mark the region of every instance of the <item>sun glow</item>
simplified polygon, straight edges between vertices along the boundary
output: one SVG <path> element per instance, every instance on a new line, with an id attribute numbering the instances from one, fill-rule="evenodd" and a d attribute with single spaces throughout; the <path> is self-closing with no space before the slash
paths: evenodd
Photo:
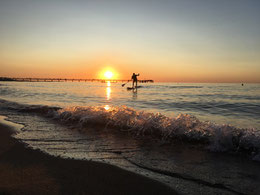
<path id="1" fill-rule="evenodd" d="M 106 81 L 115 80 L 119 78 L 119 74 L 118 73 L 114 68 L 110 67 L 105 67 L 107 68 L 104 68 L 99 71 L 98 72 L 97 74 L 99 79 L 102 79 Z"/>
<path id="2" fill-rule="evenodd" d="M 108 70 L 108 71 L 105 72 L 104 75 L 106 79 L 110 79 L 113 78 L 114 75 L 113 72 L 112 72 Z"/>

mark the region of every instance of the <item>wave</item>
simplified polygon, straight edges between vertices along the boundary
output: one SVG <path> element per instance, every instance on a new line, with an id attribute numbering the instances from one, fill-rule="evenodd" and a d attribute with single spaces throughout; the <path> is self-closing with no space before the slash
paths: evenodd
<path id="1" fill-rule="evenodd" d="M 33 112 L 42 114 L 65 123 L 73 124 L 79 126 L 82 132 L 87 131 L 87 127 L 90 125 L 100 125 L 106 127 L 111 127 L 118 130 L 130 132 L 135 136 L 151 136 L 166 141 L 175 142 L 173 141 L 180 140 L 187 143 L 192 142 L 203 144 L 211 151 L 218 152 L 244 152 L 252 156 L 253 161 L 254 160 L 260 161 L 260 131 L 253 128 L 242 129 L 226 124 L 221 125 L 210 122 L 201 121 L 194 116 L 186 114 L 181 114 L 176 117 L 168 117 L 159 113 L 151 113 L 143 111 L 139 111 L 125 106 L 112 107 L 94 106 L 78 107 L 80 106 L 62 108 L 56 107 L 33 105 L 23 105 L 11 102 L 0 100 L 1 108 L 3 104 L 10 109 L 15 109 L 21 112 Z"/>
<path id="2" fill-rule="evenodd" d="M 204 86 L 199 86 L 195 85 L 197 86 L 189 85 L 173 85 L 175 86 L 171 85 L 147 85 L 142 87 L 149 88 L 160 88 L 175 89 L 191 89 L 204 88 Z"/>
<path id="3" fill-rule="evenodd" d="M 138 111 L 125 106 L 116 107 L 112 107 L 107 110 L 105 107 L 90 106 L 88 107 L 71 107 L 60 109 L 55 112 L 54 117 L 65 121 L 76 122 L 82 127 L 86 126 L 89 124 L 98 124 L 117 128 L 122 130 L 131 132 L 138 136 L 144 136 L 149 135 L 158 137 L 164 140 L 173 140 L 177 139 L 193 141 L 197 141 L 208 144 L 208 148 L 212 151 L 217 151 L 221 152 L 228 151 L 247 151 L 254 155 L 258 154 L 260 147 L 260 131 L 253 129 L 242 129 L 236 128 L 230 125 L 221 125 L 208 122 L 204 122 L 199 120 L 194 116 L 186 114 L 181 114 L 176 117 L 168 117 L 159 113 L 150 113 L 142 111 Z"/>
<path id="4" fill-rule="evenodd" d="M 34 105 L 22 104 L 5 100 L 4 99 L 0 99 L 0 108 L 4 109 L 15 110 L 21 112 L 31 112 L 38 113 L 46 115 L 50 114 L 54 111 L 60 110 L 62 108 L 58 107 L 54 107 L 42 105 Z"/>
<path id="5" fill-rule="evenodd" d="M 185 101 L 177 101 L 173 102 L 160 100 L 144 101 L 146 100 L 140 101 L 142 100 L 138 101 L 145 105 L 156 107 L 159 107 L 165 110 L 170 110 L 173 108 L 180 110 L 184 109 L 187 111 L 194 111 L 204 112 L 208 114 L 220 114 L 225 116 L 232 115 L 237 115 L 237 114 L 245 116 L 249 116 L 252 118 L 258 119 L 260 114 L 260 105 L 256 103 L 234 103 L 222 101 L 217 102 L 211 101 L 189 101 L 191 102 Z"/>
<path id="6" fill-rule="evenodd" d="M 199 88 L 203 88 L 203 86 L 168 86 L 168 88 L 172 88 L 183 89 L 191 89 L 196 88 L 194 89 Z"/>

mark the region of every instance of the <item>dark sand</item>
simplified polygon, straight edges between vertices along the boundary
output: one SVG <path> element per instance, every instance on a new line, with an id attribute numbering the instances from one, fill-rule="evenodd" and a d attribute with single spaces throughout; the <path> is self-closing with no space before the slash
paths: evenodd
<path id="1" fill-rule="evenodd" d="M 0 194 L 83 194 L 178 194 L 167 186 L 161 183 L 145 177 L 119 168 L 114 166 L 102 163 L 88 161 L 69 159 L 64 159 L 51 156 L 40 151 L 27 148 L 25 144 L 19 142 L 10 136 L 15 132 L 11 127 L 4 124 L 0 124 Z"/>

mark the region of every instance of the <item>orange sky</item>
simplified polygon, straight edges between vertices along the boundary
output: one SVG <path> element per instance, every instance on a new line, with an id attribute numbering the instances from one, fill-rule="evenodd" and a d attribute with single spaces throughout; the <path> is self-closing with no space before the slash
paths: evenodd
<path id="1" fill-rule="evenodd" d="M 178 1 L 168 1 L 164 3 L 157 2 L 146 4 L 134 0 L 130 2 L 106 1 L 79 1 L 67 2 L 62 4 L 58 1 L 36 1 L 31 4 L 15 0 L 3 2 L 0 7 L 0 76 L 13 77 L 44 77 L 67 78 L 99 78 L 101 72 L 108 68 L 113 69 L 118 79 L 130 79 L 133 72 L 140 73 L 140 78 L 166 82 L 260 82 L 260 28 L 259 24 L 260 14 L 258 1 L 243 2 L 239 0 L 234 3 L 230 3 L 222 0 L 209 3 L 199 0 L 195 3 Z"/>
<path id="2" fill-rule="evenodd" d="M 177 61 L 177 58 L 170 58 L 156 59 L 155 56 L 152 60 L 141 58 L 132 58 L 127 56 L 113 55 L 111 53 L 111 57 L 104 57 L 101 55 L 96 54 L 96 58 L 86 58 L 78 56 L 69 56 L 65 52 L 66 60 L 62 57 L 56 57 L 56 58 L 48 56 L 36 58 L 35 59 L 24 56 L 17 58 L 13 55 L 1 65 L 1 69 L 0 76 L 15 77 L 44 77 L 67 78 L 101 78 L 101 74 L 108 69 L 115 73 L 115 79 L 130 79 L 132 72 L 140 73 L 140 79 L 154 79 L 155 81 L 170 82 L 259 82 L 259 76 L 260 74 L 258 69 L 248 69 L 246 65 L 238 65 L 234 67 L 227 64 L 227 63 L 219 65 L 216 61 L 212 66 L 208 67 L 207 64 L 210 61 L 198 60 L 193 58 Z"/>

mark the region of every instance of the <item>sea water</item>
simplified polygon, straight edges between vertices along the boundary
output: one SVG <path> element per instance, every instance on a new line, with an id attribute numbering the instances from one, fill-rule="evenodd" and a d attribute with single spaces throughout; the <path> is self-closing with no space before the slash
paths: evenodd
<path id="1" fill-rule="evenodd" d="M 106 162 L 136 172 L 146 175 L 170 185 L 176 187 L 176 179 L 182 179 L 179 187 L 196 185 L 202 181 L 207 181 L 206 188 L 212 189 L 211 183 L 223 183 L 223 174 L 219 176 L 218 169 L 212 168 L 212 164 L 216 161 L 216 154 L 211 152 L 245 153 L 250 159 L 260 161 L 260 84 L 242 84 L 234 83 L 230 84 L 224 83 L 219 84 L 197 83 L 143 83 L 137 90 L 125 90 L 129 83 L 122 88 L 122 83 L 74 82 L 0 82 L 0 114 L 7 116 L 11 121 L 23 124 L 24 128 L 15 136 L 31 146 L 40 149 L 53 155 Z M 234 166 L 226 168 L 233 172 L 228 174 L 234 174 Z M 192 178 L 199 178 L 196 184 Z M 190 164 L 201 164 L 195 167 Z M 222 168 L 229 165 L 223 163 Z M 188 171 L 190 176 L 185 176 Z M 202 165 L 202 161 L 208 166 Z M 158 166 L 163 168 L 158 170 Z M 224 154 L 219 158 L 223 158 Z M 212 173 L 215 177 L 211 177 Z"/>
<path id="2" fill-rule="evenodd" d="M 64 107 L 75 106 L 120 106 L 124 105 L 136 110 L 155 113 L 160 113 L 167 116 L 177 116 L 182 113 L 192 115 L 201 120 L 213 122 L 220 124 L 229 124 L 241 128 L 253 128 L 260 129 L 260 84 L 246 84 L 242 86 L 241 84 L 227 84 L 183 83 L 164 83 L 142 84 L 142 88 L 136 90 L 127 91 L 126 86 L 122 88 L 122 83 L 76 82 L 1 82 L 0 91 L 0 98 L 15 102 L 33 105 L 43 105 Z"/>

